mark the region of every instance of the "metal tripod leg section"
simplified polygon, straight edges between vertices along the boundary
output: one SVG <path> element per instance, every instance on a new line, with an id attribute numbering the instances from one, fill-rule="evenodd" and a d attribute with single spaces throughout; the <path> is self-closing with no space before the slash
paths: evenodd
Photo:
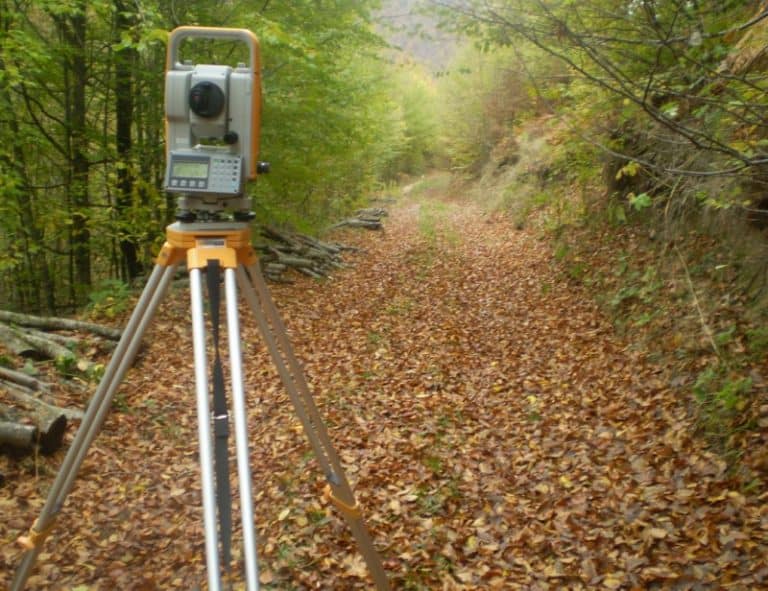
<path id="1" fill-rule="evenodd" d="M 227 324 L 232 392 L 232 408 L 234 416 L 235 438 L 243 536 L 243 547 L 247 590 L 259 590 L 256 542 L 252 496 L 247 424 L 247 415 L 243 383 L 242 354 L 240 347 L 240 330 L 238 312 L 236 275 L 235 270 L 227 268 L 225 272 L 225 280 Z"/>
<path id="2" fill-rule="evenodd" d="M 388 591 L 390 586 L 380 558 L 376 551 L 338 457 L 305 379 L 301 366 L 295 356 L 282 321 L 257 264 L 248 267 L 247 272 L 243 266 L 238 266 L 237 277 L 241 290 L 252 311 L 273 361 L 278 371 L 320 466 L 328 482 L 327 496 L 342 513 L 348 523 L 378 591 Z"/>
<path id="3" fill-rule="evenodd" d="M 203 305 L 201 270 L 194 268 L 189 271 L 197 409 L 200 463 L 206 555 L 209 591 L 221 590 L 221 569 L 217 531 L 216 485 L 214 473 L 213 444 L 207 370 L 206 339 Z M 240 331 L 237 304 L 237 289 L 234 269 L 225 269 L 226 306 L 232 392 L 232 402 L 235 426 L 236 448 L 243 534 L 243 548 L 247 591 L 259 591 L 258 571 L 247 430 L 247 417 L 243 384 L 242 355 L 240 348 Z"/>
<path id="4" fill-rule="evenodd" d="M 198 426 L 199 453 L 206 555 L 209 591 L 220 591 L 221 585 L 218 545 L 215 487 L 212 450 L 213 446 L 207 372 L 206 340 L 201 273 L 200 269 L 194 268 L 189 270 L 192 326 Z"/>
<path id="5" fill-rule="evenodd" d="M 15 573 L 10 591 L 22 591 L 46 537 L 50 532 L 72 486 L 90 445 L 96 437 L 109 410 L 113 396 L 134 359 L 142 338 L 159 304 L 162 300 L 175 270 L 175 265 L 167 267 L 156 265 L 126 326 L 96 391 L 91 399 L 78 431 L 66 455 L 39 516 L 27 535 L 19 540 L 28 549 Z"/>

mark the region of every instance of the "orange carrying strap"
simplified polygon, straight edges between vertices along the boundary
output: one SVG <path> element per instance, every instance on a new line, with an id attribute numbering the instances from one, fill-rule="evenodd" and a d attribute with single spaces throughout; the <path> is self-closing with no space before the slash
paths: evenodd
<path id="1" fill-rule="evenodd" d="M 354 519 L 359 519 L 363 516 L 356 501 L 351 505 L 343 501 L 334 495 L 330 484 L 324 488 L 324 497 L 329 501 L 348 517 Z"/>
<path id="2" fill-rule="evenodd" d="M 32 550 L 42 545 L 53 529 L 56 520 L 52 520 L 46 528 L 38 530 L 38 522 L 37 519 L 31 527 L 27 535 L 17 538 L 17 543 L 25 549 L 28 550 Z"/>

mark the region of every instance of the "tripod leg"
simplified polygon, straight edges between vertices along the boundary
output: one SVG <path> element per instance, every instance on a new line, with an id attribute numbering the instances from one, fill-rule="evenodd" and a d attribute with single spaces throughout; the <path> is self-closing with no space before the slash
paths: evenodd
<path id="1" fill-rule="evenodd" d="M 206 344 L 201 273 L 200 268 L 193 268 L 189 270 L 194 360 L 197 404 L 199 448 L 206 555 L 209 591 L 219 591 L 221 585 L 218 547 L 215 486 L 213 467 L 211 424 L 207 370 Z"/>
<path id="2" fill-rule="evenodd" d="M 19 540 L 27 549 L 12 582 L 11 591 L 20 591 L 24 586 L 45 539 L 50 532 L 67 496 L 71 490 L 78 471 L 92 442 L 97 435 L 109 409 L 113 395 L 133 361 L 143 336 L 174 274 L 175 266 L 165 267 L 156 265 L 128 322 L 97 389 L 89 403 L 85 415 L 53 483 L 40 514 L 28 535 Z"/>
<path id="3" fill-rule="evenodd" d="M 256 541 L 252 495 L 247 426 L 247 415 L 243 385 L 242 356 L 240 345 L 240 331 L 237 302 L 237 288 L 235 270 L 228 267 L 225 271 L 226 306 L 233 408 L 241 511 L 247 589 L 258 591 L 259 587 Z"/>
<path id="4" fill-rule="evenodd" d="M 311 394 L 301 367 L 295 356 L 284 325 L 256 263 L 246 269 L 238 267 L 238 282 L 258 324 L 265 342 L 319 463 L 328 481 L 327 493 L 329 498 L 345 517 L 355 538 L 376 586 L 379 591 L 389 591 L 389 583 L 380 558 L 374 547 L 355 500 L 354 494 L 346 478 L 339 458 L 333 446 L 324 423 Z"/>

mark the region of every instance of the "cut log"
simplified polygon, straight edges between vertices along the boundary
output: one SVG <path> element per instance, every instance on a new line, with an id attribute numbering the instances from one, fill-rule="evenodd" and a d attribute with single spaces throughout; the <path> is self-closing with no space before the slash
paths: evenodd
<path id="1" fill-rule="evenodd" d="M 383 217 L 388 217 L 388 211 L 383 208 L 364 208 L 366 209 L 361 209 L 356 212 L 356 217 L 367 217 L 379 220 Z"/>
<path id="2" fill-rule="evenodd" d="M 292 256 L 283 255 L 281 254 L 278 259 L 279 262 L 285 266 L 299 269 L 300 268 L 313 268 L 313 261 L 307 258 Z"/>
<path id="3" fill-rule="evenodd" d="M 47 358 L 56 360 L 75 359 L 74 353 L 69 349 L 61 345 L 53 340 L 44 338 L 38 335 L 13 329 L 12 327 L 10 330 L 15 333 L 17 337 L 34 347 L 35 351 Z"/>
<path id="4" fill-rule="evenodd" d="M 16 329 L 22 334 L 45 340 L 49 340 L 71 350 L 75 348 L 80 344 L 80 340 L 74 337 L 62 335 L 51 332 L 49 333 L 30 328 L 22 329 Z"/>
<path id="5" fill-rule="evenodd" d="M 298 267 L 296 270 L 301 273 L 315 279 L 323 279 L 324 275 L 316 272 L 309 268 L 305 267 Z"/>
<path id="6" fill-rule="evenodd" d="M 344 226 L 374 230 L 380 230 L 383 228 L 383 224 L 377 220 L 355 218 L 351 218 L 338 223 L 331 227 L 331 229 L 336 229 Z"/>
<path id="7" fill-rule="evenodd" d="M 9 383 L 0 381 L 0 387 L 17 401 L 18 404 L 36 414 L 41 414 L 63 415 L 70 420 L 82 420 L 84 415 L 83 411 L 74 408 L 60 407 L 42 400 L 30 392 L 26 392 L 23 388 L 17 387 Z"/>
<path id="8" fill-rule="evenodd" d="M 22 449 L 32 449 L 34 445 L 38 445 L 41 452 L 46 454 L 54 452 L 61 447 L 66 429 L 67 421 L 65 415 L 46 412 L 27 416 L 35 424 L 28 424 L 19 417 L 18 411 L 0 403 L 0 442 Z"/>
<path id="9" fill-rule="evenodd" d="M 42 317 L 16 313 L 4 310 L 0 310 L 0 321 L 11 323 L 18 325 L 51 330 L 69 330 L 90 332 L 113 340 L 118 340 L 123 332 L 119 329 L 105 326 L 94 323 L 65 318 L 51 317 Z"/>
<path id="10" fill-rule="evenodd" d="M 86 359 L 80 359 L 68 348 L 60 344 L 46 334 L 38 331 L 25 331 L 5 326 L 0 323 L 0 337 L 7 341 L 6 344 L 17 342 L 27 346 L 10 346 L 15 353 L 24 356 L 32 356 L 39 359 L 52 359 L 58 364 L 72 365 L 82 372 L 87 372 L 96 364 Z"/>
<path id="11" fill-rule="evenodd" d="M 0 444 L 9 445 L 15 448 L 29 450 L 33 448 L 37 439 L 37 429 L 35 426 L 5 421 L 0 420 Z"/>
<path id="12" fill-rule="evenodd" d="M 331 229 L 334 229 L 346 226 L 356 228 L 361 228 L 373 230 L 382 230 L 383 226 L 381 219 L 389 214 L 386 209 L 380 208 L 368 208 L 358 210 L 354 216 L 344 220 L 332 226 Z"/>
<path id="13" fill-rule="evenodd" d="M 24 373 L 0 366 L 0 378 L 15 383 L 34 391 L 45 389 L 49 386 L 35 378 Z"/>
<path id="14" fill-rule="evenodd" d="M 38 422 L 38 444 L 42 453 L 47 454 L 53 453 L 61 447 L 63 443 L 67 425 L 67 418 L 63 415 L 45 417 L 45 423 Z"/>
<path id="15" fill-rule="evenodd" d="M 6 348 L 18 356 L 29 357 L 39 354 L 35 347 L 18 336 L 10 327 L 0 324 L 0 340 Z"/>

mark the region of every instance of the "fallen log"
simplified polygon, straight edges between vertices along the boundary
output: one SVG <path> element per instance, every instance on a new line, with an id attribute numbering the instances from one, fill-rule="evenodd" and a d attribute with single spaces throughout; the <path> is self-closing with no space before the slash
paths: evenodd
<path id="1" fill-rule="evenodd" d="M 33 377 L 21 372 L 16 371 L 5 367 L 0 366 L 0 378 L 20 385 L 35 391 L 44 389 L 47 385 Z"/>
<path id="2" fill-rule="evenodd" d="M 10 327 L 0 324 L 0 339 L 5 347 L 16 355 L 24 357 L 29 357 L 38 354 L 36 348 L 29 343 L 19 337 Z"/>
<path id="3" fill-rule="evenodd" d="M 77 338 L 58 334 L 51 332 L 45 332 L 31 328 L 26 328 L 22 329 L 16 329 L 24 335 L 29 335 L 34 338 L 42 339 L 45 341 L 51 341 L 68 349 L 72 350 L 78 346 L 80 342 Z"/>
<path id="4" fill-rule="evenodd" d="M 278 262 L 286 267 L 301 268 L 306 268 L 311 269 L 315 263 L 313 261 L 307 258 L 278 254 Z"/>
<path id="5" fill-rule="evenodd" d="M 36 331 L 27 331 L 10 327 L 0 324 L 0 335 L 5 345 L 18 355 L 28 357 L 34 357 L 40 359 L 53 359 L 58 365 L 66 367 L 74 367 L 83 372 L 87 372 L 96 364 L 86 359 L 79 359 L 72 350 L 58 342 L 60 340 L 50 335 Z M 66 340 L 62 342 L 70 342 Z"/>
<path id="6" fill-rule="evenodd" d="M 387 210 L 380 208 L 368 208 L 355 211 L 354 216 L 341 221 L 330 227 L 334 229 L 347 226 L 348 227 L 361 228 L 373 230 L 379 230 L 383 229 L 382 218 L 388 216 Z"/>
<path id="7" fill-rule="evenodd" d="M 17 410 L 0 403 L 0 444 L 6 444 L 20 449 L 31 450 L 35 445 L 39 446 L 41 452 L 46 454 L 54 452 L 61 447 L 67 425 L 67 420 L 65 415 L 46 411 L 27 416 L 35 424 L 29 424 L 20 417 Z"/>
<path id="8" fill-rule="evenodd" d="M 0 444 L 8 445 L 18 449 L 29 450 L 33 448 L 37 439 L 37 428 L 32 425 L 23 424 L 0 420 Z"/>
<path id="9" fill-rule="evenodd" d="M 45 338 L 37 334 L 11 329 L 18 337 L 32 346 L 39 353 L 50 359 L 58 360 L 75 359 L 75 355 L 71 350 L 52 339 Z"/>
<path id="10" fill-rule="evenodd" d="M 122 334 L 122 330 L 94 323 L 72 319 L 53 317 L 42 317 L 12 312 L 5 310 L 0 310 L 0 321 L 11 323 L 18 325 L 50 330 L 68 330 L 89 332 L 113 340 L 119 340 Z"/>
<path id="11" fill-rule="evenodd" d="M 49 403 L 34 395 L 30 392 L 26 392 L 23 388 L 17 387 L 7 382 L 0 381 L 0 386 L 22 406 L 35 414 L 42 414 L 63 415 L 70 420 L 82 420 L 84 414 L 81 410 L 72 408 L 62 407 Z"/>
<path id="12" fill-rule="evenodd" d="M 358 217 L 366 217 L 373 218 L 379 220 L 383 217 L 388 217 L 388 211 L 383 208 L 365 208 L 356 211 L 355 214 Z"/>
<path id="13" fill-rule="evenodd" d="M 301 273 L 315 279 L 323 279 L 326 275 L 316 272 L 309 268 L 303 267 L 298 267 L 296 270 Z"/>
<path id="14" fill-rule="evenodd" d="M 383 228 L 383 224 L 378 220 L 359 218 L 350 218 L 334 225 L 330 228 L 334 229 L 346 226 L 350 227 L 361 228 L 372 230 L 380 230 Z"/>

